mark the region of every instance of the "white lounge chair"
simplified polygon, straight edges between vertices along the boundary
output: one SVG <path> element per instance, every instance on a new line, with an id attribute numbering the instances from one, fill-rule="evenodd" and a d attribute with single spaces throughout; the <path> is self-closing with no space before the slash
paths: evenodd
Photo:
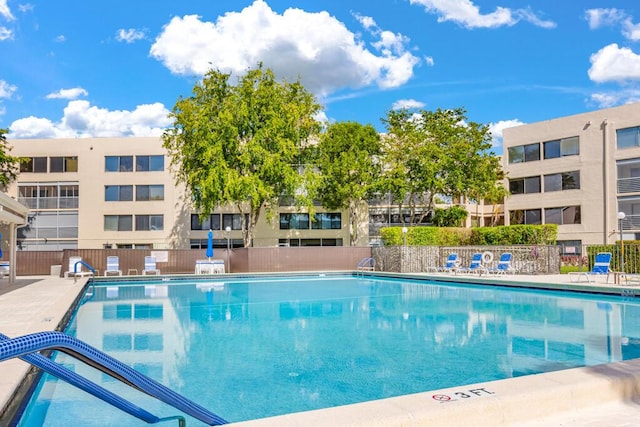
<path id="1" fill-rule="evenodd" d="M 117 256 L 107 256 L 106 264 L 106 268 L 104 272 L 104 276 L 109 276 L 107 275 L 114 274 L 120 276 L 122 276 L 122 271 L 119 267 L 119 257 Z"/>
<path id="2" fill-rule="evenodd" d="M 64 275 L 65 278 L 72 277 L 92 276 L 95 273 L 92 271 L 83 270 L 83 265 L 82 258 L 78 256 L 73 256 L 69 258 L 69 264 L 68 271 L 65 272 Z"/>
<path id="3" fill-rule="evenodd" d="M 145 256 L 144 269 L 143 268 L 142 273 L 143 275 L 150 274 L 160 275 L 160 271 L 156 266 L 156 258 L 152 256 Z"/>

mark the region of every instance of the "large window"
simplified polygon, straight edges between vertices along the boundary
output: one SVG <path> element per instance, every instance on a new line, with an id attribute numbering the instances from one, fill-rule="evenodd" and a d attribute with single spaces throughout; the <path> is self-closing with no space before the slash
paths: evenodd
<path id="1" fill-rule="evenodd" d="M 291 229 L 309 229 L 309 213 L 280 213 L 280 230 Z"/>
<path id="2" fill-rule="evenodd" d="M 156 155 L 142 156 L 138 155 L 136 158 L 136 172 L 149 171 L 164 171 L 164 155 Z"/>
<path id="3" fill-rule="evenodd" d="M 163 215 L 135 215 L 136 227 L 136 231 L 155 231 L 164 229 L 164 220 Z"/>
<path id="4" fill-rule="evenodd" d="M 569 172 L 545 175 L 544 178 L 544 191 L 547 192 L 567 190 L 576 189 L 580 189 L 580 172 L 578 171 Z"/>
<path id="5" fill-rule="evenodd" d="M 30 157 L 24 159 L 20 164 L 20 172 L 47 173 L 47 157 Z"/>
<path id="6" fill-rule="evenodd" d="M 317 213 L 312 224 L 312 229 L 342 229 L 341 218 L 341 213 Z"/>
<path id="7" fill-rule="evenodd" d="M 133 172 L 133 156 L 105 156 L 105 172 Z"/>
<path id="8" fill-rule="evenodd" d="M 133 220 L 132 215 L 104 215 L 104 231 L 132 231 L 133 225 Z"/>
<path id="9" fill-rule="evenodd" d="M 62 172 L 78 172 L 78 159 L 76 155 L 72 157 L 52 157 L 48 160 L 50 160 L 50 165 L 49 165 L 51 173 Z"/>
<path id="10" fill-rule="evenodd" d="M 207 216 L 201 221 L 199 214 L 191 214 L 191 230 L 220 230 L 220 214 L 211 214 Z"/>
<path id="11" fill-rule="evenodd" d="M 232 230 L 242 230 L 242 214 L 223 214 L 222 217 L 223 222 L 222 223 L 222 229 L 225 230 L 228 226 Z M 245 213 L 245 222 L 248 223 L 249 221 L 249 215 Z"/>
<path id="12" fill-rule="evenodd" d="M 550 141 L 548 141 L 543 143 L 544 151 L 544 159 L 548 159 L 561 157 L 575 155 L 579 155 L 579 137 L 577 136 Z"/>
<path id="13" fill-rule="evenodd" d="M 513 147 L 508 148 L 509 163 L 520 163 L 540 160 L 540 143 L 535 143 L 531 144 Z"/>
<path id="14" fill-rule="evenodd" d="M 164 200 L 164 185 L 136 185 L 136 201 L 153 201 Z"/>
<path id="15" fill-rule="evenodd" d="M 640 146 L 640 127 L 630 127 L 632 128 L 619 129 L 616 131 L 617 141 L 617 149 L 631 148 Z"/>
<path id="16" fill-rule="evenodd" d="M 105 201 L 133 201 L 133 185 L 125 185 L 121 186 L 113 185 L 105 186 Z"/>
<path id="17" fill-rule="evenodd" d="M 545 224 L 556 224 L 560 225 L 567 224 L 581 224 L 581 213 L 580 206 L 569 206 L 571 207 L 548 208 L 545 209 Z"/>
<path id="18" fill-rule="evenodd" d="M 514 210 L 509 212 L 511 225 L 518 224 L 542 224 L 542 220 L 541 216 L 542 214 L 541 209 L 532 209 L 528 210 Z"/>
<path id="19" fill-rule="evenodd" d="M 540 193 L 541 189 L 541 181 L 540 176 L 534 176 L 530 177 L 509 179 L 509 189 L 512 194 L 519 194 Z"/>

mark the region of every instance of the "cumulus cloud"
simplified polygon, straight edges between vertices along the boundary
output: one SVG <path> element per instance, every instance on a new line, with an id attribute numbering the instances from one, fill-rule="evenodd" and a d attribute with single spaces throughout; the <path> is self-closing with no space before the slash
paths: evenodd
<path id="1" fill-rule="evenodd" d="M 144 39 L 146 36 L 144 31 L 131 28 L 129 29 L 119 29 L 116 33 L 116 40 L 122 42 L 126 42 L 128 45 L 138 40 Z"/>
<path id="2" fill-rule="evenodd" d="M 68 89 L 61 89 L 57 92 L 48 94 L 46 97 L 48 99 L 75 99 L 81 96 L 87 96 L 88 92 L 84 89 L 80 87 Z"/>
<path id="3" fill-rule="evenodd" d="M 7 3 L 7 0 L 0 0 L 0 15 L 2 15 L 5 19 L 10 20 L 11 20 L 15 19 L 10 10 Z"/>
<path id="4" fill-rule="evenodd" d="M 521 21 L 526 21 L 543 28 L 553 28 L 557 25 L 552 21 L 544 20 L 539 17 L 529 9 L 511 9 L 499 6 L 493 12 L 485 14 L 480 13 L 480 8 L 470 0 L 410 0 L 410 4 L 415 4 L 423 6 L 427 12 L 438 15 L 438 22 L 442 22 L 451 21 L 469 29 L 480 28 L 495 28 L 503 26 L 512 26 Z"/>
<path id="5" fill-rule="evenodd" d="M 590 57 L 591 66 L 588 72 L 589 77 L 591 80 L 599 83 L 613 81 L 621 82 L 640 79 L 640 55 L 634 53 L 631 49 L 624 47 L 620 47 L 615 43 L 604 47 Z"/>
<path id="6" fill-rule="evenodd" d="M 112 111 L 94 106 L 84 100 L 69 101 L 62 118 L 59 122 L 53 122 L 49 119 L 30 116 L 14 121 L 9 127 L 11 138 L 69 138 L 102 137 L 155 136 L 159 136 L 171 123 L 169 112 L 162 103 L 139 105 L 134 111 L 118 110 Z"/>
<path id="7" fill-rule="evenodd" d="M 612 8 L 596 8 L 594 9 L 589 9 L 585 11 L 585 18 L 587 21 L 590 29 L 597 29 L 606 26 L 612 26 L 622 21 L 626 16 L 623 10 Z"/>
<path id="8" fill-rule="evenodd" d="M 371 18 L 363 17 L 357 18 L 369 35 L 376 38 L 369 49 L 360 36 L 348 30 L 344 24 L 326 12 L 311 13 L 291 7 L 280 14 L 276 13 L 262 0 L 258 0 L 239 12 L 229 12 L 212 22 L 203 21 L 199 16 L 191 15 L 175 17 L 166 25 L 151 47 L 150 55 L 165 65 L 172 73 L 182 75 L 202 75 L 212 68 L 240 75 L 261 62 L 279 76 L 292 80 L 300 78 L 305 86 L 318 95 L 326 95 L 338 89 L 348 87 L 355 88 L 373 85 L 383 88 L 396 87 L 406 83 L 413 75 L 413 68 L 421 61 L 406 49 L 408 39 L 403 35 L 381 30 Z"/>
<path id="9" fill-rule="evenodd" d="M 395 102 L 391 105 L 393 110 L 406 109 L 419 109 L 424 107 L 425 103 L 418 101 L 414 99 L 402 99 L 404 100 L 399 100 Z"/>
<path id="10" fill-rule="evenodd" d="M 607 92 L 601 92 L 592 94 L 589 100 L 589 104 L 594 105 L 598 108 L 608 108 L 620 105 L 640 102 L 640 89 L 626 88 L 624 90 Z"/>
<path id="11" fill-rule="evenodd" d="M 0 80 L 0 98 L 10 98 L 13 93 L 18 89 L 15 85 L 12 85 L 7 82 L 3 80 Z"/>
<path id="12" fill-rule="evenodd" d="M 503 141 L 503 129 L 524 125 L 524 123 L 517 119 L 512 119 L 510 120 L 505 120 L 490 124 L 489 127 L 492 137 L 492 146 L 495 148 L 502 147 Z"/>

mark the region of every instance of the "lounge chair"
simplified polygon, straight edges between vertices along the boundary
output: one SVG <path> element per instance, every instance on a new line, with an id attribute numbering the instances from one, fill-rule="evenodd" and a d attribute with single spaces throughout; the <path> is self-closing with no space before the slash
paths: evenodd
<path id="1" fill-rule="evenodd" d="M 482 253 L 474 253 L 471 260 L 469 267 L 465 268 L 459 268 L 455 270 L 456 272 L 467 273 L 472 274 L 470 273 L 475 273 L 482 274 L 487 272 L 487 268 L 482 265 Z"/>
<path id="2" fill-rule="evenodd" d="M 119 267 L 119 257 L 117 256 L 107 256 L 106 264 L 106 268 L 104 272 L 104 276 L 109 276 L 107 275 L 114 274 L 120 276 L 122 276 L 122 271 Z"/>
<path id="3" fill-rule="evenodd" d="M 454 272 L 459 266 L 459 261 L 457 253 L 450 253 L 445 264 L 445 265 L 437 267 L 430 267 L 427 271 L 444 272 Z"/>
<path id="4" fill-rule="evenodd" d="M 152 256 L 145 256 L 144 269 L 143 268 L 142 273 L 143 275 L 150 274 L 160 275 L 160 271 L 156 266 L 156 258 Z"/>
<path id="5" fill-rule="evenodd" d="M 487 268 L 487 272 L 491 274 L 497 274 L 497 275 L 501 274 L 505 275 L 508 273 L 515 274 L 515 269 L 511 266 L 512 254 L 510 253 L 502 253 L 496 267 L 491 268 Z"/>
<path id="6" fill-rule="evenodd" d="M 571 281 L 575 282 L 579 282 L 582 277 L 583 277 L 589 282 L 595 281 L 598 277 L 606 276 L 608 282 L 608 277 L 611 272 L 610 265 L 612 254 L 609 252 L 602 252 L 596 254 L 595 260 L 593 266 L 591 270 L 586 272 L 570 272 L 569 275 Z"/>
<path id="7" fill-rule="evenodd" d="M 82 258 L 78 256 L 69 257 L 69 266 L 68 271 L 65 272 L 64 275 L 65 278 L 72 277 L 92 276 L 95 273 L 93 271 L 89 271 L 83 270 L 83 265 Z"/>
<path id="8" fill-rule="evenodd" d="M 0 278 L 7 277 L 10 275 L 10 262 L 8 261 L 0 261 Z"/>

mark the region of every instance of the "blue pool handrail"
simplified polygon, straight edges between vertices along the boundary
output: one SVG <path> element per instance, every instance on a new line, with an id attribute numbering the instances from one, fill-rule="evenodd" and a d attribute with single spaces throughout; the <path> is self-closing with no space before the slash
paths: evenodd
<path id="1" fill-rule="evenodd" d="M 80 264 L 86 266 L 95 276 L 95 268 L 86 262 L 82 260 L 80 260 L 74 263 L 73 273 L 76 274 L 79 272 L 78 268 L 78 264 Z"/>
<path id="2" fill-rule="evenodd" d="M 38 354 L 41 350 L 56 350 L 69 355 L 119 380 L 124 383 L 169 405 L 209 425 L 225 425 L 227 421 L 203 407 L 150 378 L 143 375 L 114 358 L 79 340 L 61 332 L 40 332 L 14 338 L 10 338 L 1 334 L 0 345 L 0 362 L 6 360 L 18 357 L 94 395 L 126 412 L 139 418 L 144 417 L 154 421 L 146 421 L 152 423 L 169 419 L 160 419 L 131 403 L 119 397 L 114 398 L 112 393 L 69 370 L 60 370 L 61 366 Z M 52 369 L 53 373 L 47 370 Z"/>

